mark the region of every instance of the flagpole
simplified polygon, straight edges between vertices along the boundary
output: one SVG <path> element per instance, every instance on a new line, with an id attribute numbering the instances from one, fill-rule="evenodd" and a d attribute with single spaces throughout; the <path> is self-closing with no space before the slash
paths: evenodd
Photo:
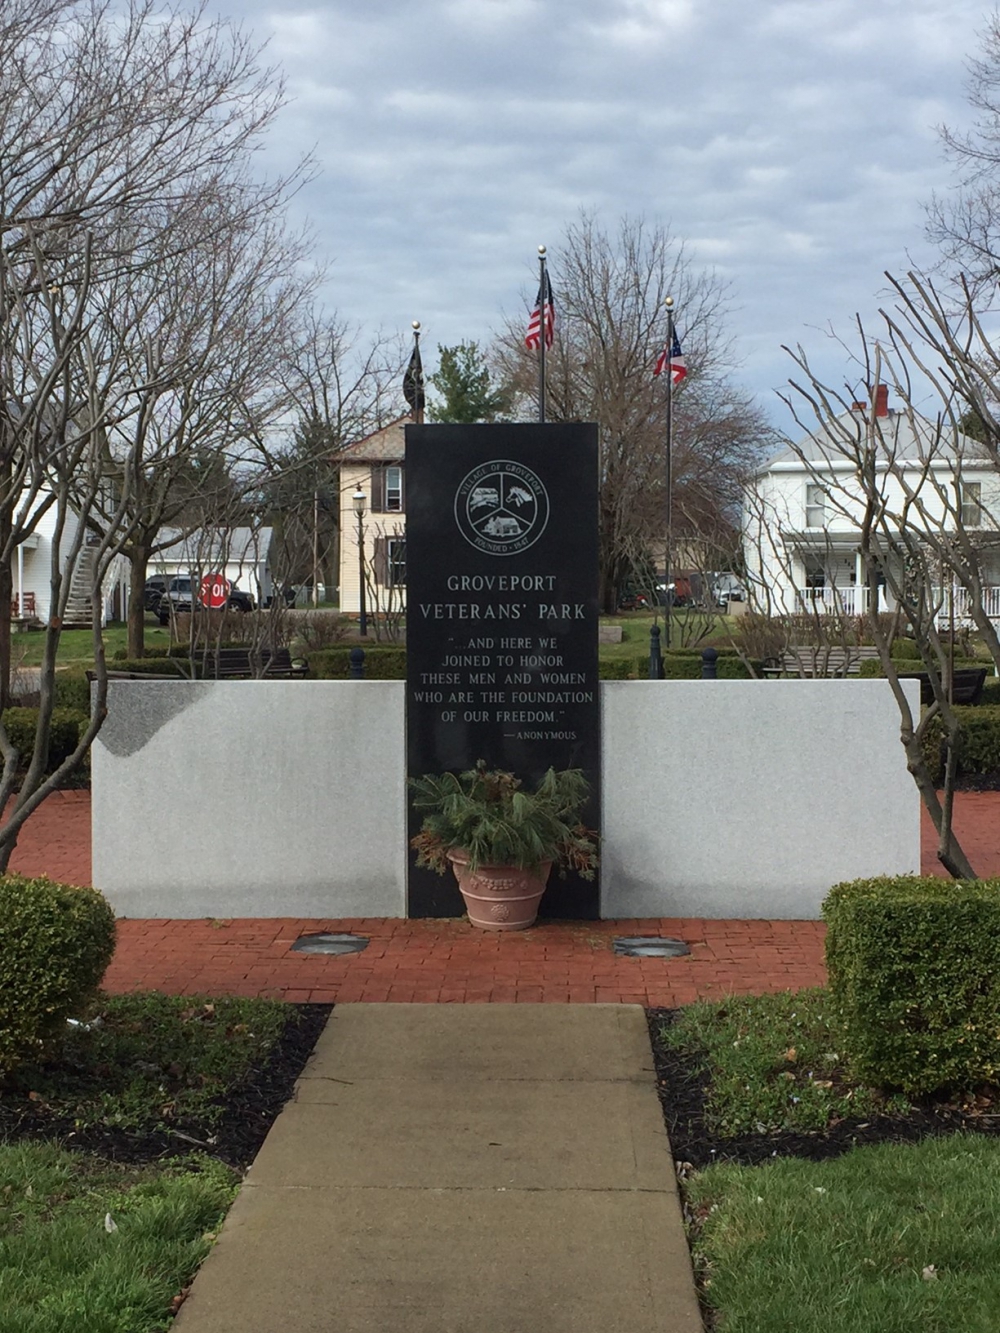
<path id="1" fill-rule="evenodd" d="M 423 424 L 424 416 L 423 387 L 422 383 L 416 386 L 416 407 L 414 411 L 415 424 Z M 419 320 L 413 320 L 412 324 L 414 343 L 414 350 L 411 360 L 415 359 L 420 365 L 419 343 L 421 326 Z"/>
<path id="2" fill-rule="evenodd" d="M 674 337 L 673 310 L 673 297 L 668 295 L 665 300 L 667 315 L 667 338 L 666 343 L 667 357 L 666 438 L 665 488 L 666 499 L 665 504 L 666 531 L 665 536 L 665 648 L 671 645 L 671 616 L 672 606 L 671 587 L 672 509 L 672 418 L 673 372 L 672 364 Z"/>
<path id="3" fill-rule="evenodd" d="M 538 419 L 540 424 L 545 423 L 545 383 L 546 361 L 546 300 L 547 296 L 546 277 L 546 247 L 542 244 L 538 248 L 540 272 L 539 291 L 540 307 L 538 401 Z"/>

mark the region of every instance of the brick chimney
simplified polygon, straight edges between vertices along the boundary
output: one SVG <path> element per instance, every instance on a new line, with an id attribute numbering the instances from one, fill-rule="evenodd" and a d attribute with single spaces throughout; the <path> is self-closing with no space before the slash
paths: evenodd
<path id="1" fill-rule="evenodd" d="M 886 417 L 889 415 L 888 404 L 888 386 L 883 384 L 877 385 L 875 403 L 875 417 Z"/>

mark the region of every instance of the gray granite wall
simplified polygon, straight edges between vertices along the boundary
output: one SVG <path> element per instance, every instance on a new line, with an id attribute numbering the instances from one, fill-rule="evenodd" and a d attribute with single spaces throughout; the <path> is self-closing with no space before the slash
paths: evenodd
<path id="1" fill-rule="evenodd" d="M 93 880 L 121 915 L 135 917 L 308 917 L 403 916 L 405 860 L 404 687 L 400 682 L 302 681 L 165 682 L 115 681 L 109 683 L 109 715 L 93 749 Z"/>
<path id="2" fill-rule="evenodd" d="M 147 682 L 111 682 L 108 718 L 93 751 L 93 879 L 121 915 L 136 917 L 391 917 L 405 915 L 404 686 L 397 682 Z M 898 713 L 886 682 L 876 681 L 727 681 L 607 682 L 602 685 L 604 744 L 604 828 L 602 914 L 606 917 L 678 916 L 812 918 L 829 886 L 841 879 L 919 869 L 919 803 L 898 741 Z"/>
<path id="3" fill-rule="evenodd" d="M 827 890 L 835 882 L 886 873 L 916 873 L 919 869 L 919 799 L 899 739 L 899 713 L 887 682 L 880 680 L 780 680 L 763 682 L 735 681 L 605 682 L 602 691 L 604 750 L 604 840 L 602 864 L 602 914 L 606 917 L 815 918 Z M 904 682 L 914 708 L 919 707 L 919 684 Z"/>

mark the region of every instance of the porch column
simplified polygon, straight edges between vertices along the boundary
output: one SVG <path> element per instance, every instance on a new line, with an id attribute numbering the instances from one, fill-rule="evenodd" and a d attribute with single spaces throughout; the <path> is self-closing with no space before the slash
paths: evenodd
<path id="1" fill-rule="evenodd" d="M 855 615 L 863 615 L 868 609 L 868 591 L 865 585 L 865 577 L 864 564 L 860 550 L 855 552 Z"/>
<path id="2" fill-rule="evenodd" d="M 24 557 L 23 550 L 23 544 L 19 543 L 17 547 L 17 608 L 18 616 L 24 616 L 23 583 Z"/>

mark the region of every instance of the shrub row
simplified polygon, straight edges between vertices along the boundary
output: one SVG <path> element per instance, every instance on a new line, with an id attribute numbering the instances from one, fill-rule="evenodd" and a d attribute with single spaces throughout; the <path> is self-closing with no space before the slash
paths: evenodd
<path id="1" fill-rule="evenodd" d="M 29 879 L 16 874 L 0 875 L 0 1079 L 19 1063 L 42 1054 L 47 1042 L 62 1035 L 67 1017 L 79 1014 L 95 992 L 113 955 L 116 925 L 111 907 L 97 890 L 62 885 L 44 878 Z"/>
<path id="2" fill-rule="evenodd" d="M 377 646 L 365 649 L 364 674 L 366 679 L 406 679 L 406 648 Z M 351 646 L 339 646 L 327 649 L 311 651 L 308 655 L 310 677 L 321 679 L 345 679 L 349 677 Z M 696 679 L 701 677 L 702 658 L 701 649 L 670 649 L 663 653 L 666 677 L 670 679 Z M 606 680 L 645 679 L 648 674 L 648 656 L 633 658 L 603 658 L 599 660 L 599 677 Z M 751 674 L 734 650 L 718 650 L 717 675 L 724 679 L 748 679 Z"/>
<path id="3" fill-rule="evenodd" d="M 365 647 L 364 674 L 366 679 L 400 680 L 406 677 L 406 649 L 399 646 L 377 646 Z M 354 645 L 333 647 L 308 652 L 309 677 L 319 679 L 349 679 L 350 653 Z"/>
<path id="4" fill-rule="evenodd" d="M 49 742 L 49 752 L 46 771 L 51 772 L 61 764 L 75 749 L 89 722 L 89 711 L 55 707 L 52 713 Z M 34 747 L 39 712 L 38 708 L 10 708 L 3 712 L 3 722 L 11 741 L 20 753 L 21 768 L 26 766 Z"/>
<path id="5" fill-rule="evenodd" d="M 971 779 L 1000 774 L 1000 706 L 979 704 L 975 706 L 959 706 L 954 709 L 959 722 L 957 775 L 961 779 Z M 934 782 L 943 780 L 945 756 L 943 746 L 945 732 L 942 719 L 934 718 L 924 733 L 923 752 Z"/>
<path id="6" fill-rule="evenodd" d="M 1000 1075 L 1000 881 L 951 881 L 928 877 L 885 877 L 839 884 L 829 892 L 822 909 L 827 924 L 826 957 L 831 995 L 844 1030 L 843 1042 L 853 1075 L 864 1081 L 918 1095 L 945 1088 L 967 1089 Z"/>
<path id="7" fill-rule="evenodd" d="M 881 661 L 877 659 L 864 659 L 859 664 L 859 675 L 865 677 L 881 677 L 885 674 Z M 919 656 L 915 659 L 899 659 L 893 654 L 898 670 L 903 673 L 921 671 L 923 667 Z M 955 670 L 982 668 L 987 664 L 982 661 L 973 659 L 956 659 L 954 664 Z"/>

